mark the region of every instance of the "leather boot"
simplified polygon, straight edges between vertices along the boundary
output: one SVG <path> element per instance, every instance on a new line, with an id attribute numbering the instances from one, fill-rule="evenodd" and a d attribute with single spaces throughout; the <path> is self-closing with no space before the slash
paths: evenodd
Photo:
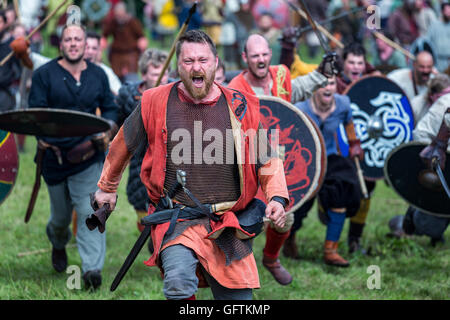
<path id="1" fill-rule="evenodd" d="M 85 285 L 85 289 L 88 290 L 96 290 L 100 287 L 102 283 L 102 279 L 101 272 L 100 270 L 91 270 L 83 274 L 83 278 Z"/>
<path id="2" fill-rule="evenodd" d="M 349 253 L 349 254 L 358 253 L 364 255 L 368 255 L 370 251 L 363 248 L 360 243 L 360 238 L 356 237 L 349 237 L 348 241 Z"/>
<path id="3" fill-rule="evenodd" d="M 291 283 L 293 279 L 289 272 L 282 266 L 278 258 L 274 259 L 268 257 L 264 255 L 263 256 L 262 265 L 272 274 L 276 281 L 282 285 L 287 285 Z"/>
<path id="4" fill-rule="evenodd" d="M 300 258 L 298 251 L 298 248 L 296 244 L 295 237 L 295 233 L 294 235 L 290 235 L 286 240 L 283 247 L 283 252 L 284 256 L 292 259 L 299 260 Z"/>
<path id="5" fill-rule="evenodd" d="M 52 260 L 52 264 L 55 270 L 60 273 L 66 270 L 68 261 L 66 252 L 65 248 L 61 249 L 55 249 L 53 246 L 52 250 L 52 254 L 51 258 Z"/>
<path id="6" fill-rule="evenodd" d="M 324 262 L 328 265 L 343 267 L 347 267 L 349 266 L 349 262 L 343 258 L 337 253 L 338 243 L 339 242 L 335 242 L 328 240 L 326 242 L 325 240 L 324 251 Z"/>

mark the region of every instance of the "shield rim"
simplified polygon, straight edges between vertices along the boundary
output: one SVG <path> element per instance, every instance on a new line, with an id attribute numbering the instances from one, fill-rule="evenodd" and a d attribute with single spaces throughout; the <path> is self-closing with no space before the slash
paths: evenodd
<path id="1" fill-rule="evenodd" d="M 108 131 L 112 126 L 104 119 L 96 115 L 85 112 L 74 110 L 55 108 L 27 108 L 29 109 L 7 110 L 9 111 L 0 112 L 0 117 L 9 115 L 14 114 L 27 113 L 44 112 L 55 113 L 55 114 L 59 113 L 72 114 L 87 117 L 103 123 L 108 126 L 108 129 L 87 134 L 88 135 Z M 18 134 L 23 134 L 33 136 L 37 136 L 36 134 L 32 134 L 25 132 L 19 132 L 15 131 L 7 130 L 0 128 L 0 130 Z M 75 137 L 75 135 L 69 135 L 70 136 L 62 135 L 55 136 L 53 135 L 43 135 L 41 136 L 56 137 Z"/>
<path id="2" fill-rule="evenodd" d="M 368 74 L 370 75 L 365 75 L 363 76 L 346 87 L 342 95 L 347 95 L 348 97 L 348 92 L 351 89 L 360 82 L 364 81 L 369 78 L 381 78 L 385 80 L 387 80 L 392 83 L 402 91 L 410 106 L 412 111 L 412 108 L 411 102 L 408 97 L 405 93 L 403 89 L 396 83 L 385 75 L 372 75 Z M 384 174 L 377 178 L 372 177 L 368 177 L 365 175 L 363 170 L 363 175 L 365 180 L 375 182 L 379 180 L 384 179 Z M 412 120 L 415 125 L 414 113 L 412 112 Z M 399 146 L 403 145 L 403 144 L 411 142 L 412 141 L 408 141 L 401 144 Z M 384 172 L 384 166 L 382 170 L 383 174 Z M 386 164 L 387 157 L 386 156 L 385 163 Z M 395 148 L 390 151 L 392 152 Z"/>
<path id="3" fill-rule="evenodd" d="M 17 143 L 16 138 L 12 132 L 6 131 L 4 130 L 0 130 L 1 131 L 7 132 L 7 137 L 3 140 L 6 141 L 2 144 L 0 146 L 4 144 L 8 139 L 12 139 L 14 143 L 15 149 L 15 154 L 17 162 L 17 164 L 16 173 L 13 181 L 12 182 L 10 190 L 6 194 L 2 200 L 0 200 L 0 207 L 9 196 L 13 190 L 18 177 L 19 171 L 20 161 L 17 147 Z"/>
<path id="4" fill-rule="evenodd" d="M 323 183 L 325 177 L 325 173 L 327 168 L 327 160 L 325 148 L 325 143 L 322 135 L 318 127 L 310 117 L 297 108 L 291 103 L 281 98 L 273 96 L 262 95 L 257 97 L 260 100 L 269 100 L 280 103 L 287 107 L 296 113 L 303 121 L 310 131 L 316 133 L 316 137 L 314 137 L 314 141 L 316 146 L 320 146 L 320 157 L 316 157 L 316 167 L 321 169 L 318 175 L 316 172 L 311 183 L 311 186 L 308 191 L 303 198 L 292 206 L 286 213 L 294 212 L 299 208 L 307 201 L 313 198 L 317 194 L 321 187 Z"/>
<path id="5" fill-rule="evenodd" d="M 391 151 L 386 158 L 385 164 L 383 169 L 384 173 L 384 176 L 389 185 L 395 192 L 398 196 L 408 204 L 416 209 L 421 211 L 427 214 L 439 217 L 448 218 L 450 217 L 449 215 L 448 215 L 432 212 L 426 209 L 424 209 L 412 203 L 408 200 L 403 197 L 397 189 L 393 185 L 390 178 L 388 173 L 387 166 L 388 162 L 394 153 L 400 149 L 409 147 L 410 146 L 417 145 L 425 147 L 429 145 L 428 144 L 423 142 L 417 141 L 411 141 L 407 143 L 404 143 L 391 150 Z M 447 151 L 446 154 L 450 156 L 450 155 Z"/>

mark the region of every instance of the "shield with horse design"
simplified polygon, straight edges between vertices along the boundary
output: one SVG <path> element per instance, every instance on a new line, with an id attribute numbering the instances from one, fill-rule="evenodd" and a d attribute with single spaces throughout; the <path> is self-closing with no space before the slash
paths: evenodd
<path id="1" fill-rule="evenodd" d="M 290 103 L 280 98 L 268 96 L 259 96 L 261 121 L 263 128 L 267 130 L 269 137 L 269 141 L 274 140 L 270 137 L 275 130 L 278 137 L 278 146 L 273 146 L 277 151 L 279 157 L 283 160 L 286 179 L 290 200 L 289 208 L 285 208 L 287 212 L 296 210 L 306 201 L 315 195 L 321 187 L 326 169 L 326 152 L 323 138 L 320 131 L 312 120 L 304 113 Z M 256 197 L 264 201 L 264 195 L 260 188 Z"/>

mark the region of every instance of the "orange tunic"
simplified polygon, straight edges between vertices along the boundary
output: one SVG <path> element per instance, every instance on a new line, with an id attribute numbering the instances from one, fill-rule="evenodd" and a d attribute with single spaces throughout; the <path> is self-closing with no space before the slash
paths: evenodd
<path id="1" fill-rule="evenodd" d="M 275 66 L 269 66 L 269 71 L 273 82 L 271 92 L 272 96 L 279 97 L 289 102 L 291 101 L 291 94 L 292 90 L 291 83 L 291 75 L 289 69 L 284 65 L 277 65 Z M 243 90 L 251 94 L 255 94 L 251 86 L 243 76 L 249 71 L 245 70 L 231 80 L 228 86 L 230 88 L 234 88 L 239 90 Z"/>
<path id="2" fill-rule="evenodd" d="M 161 266 L 158 258 L 160 251 L 170 245 L 181 244 L 194 250 L 204 268 L 222 285 L 229 288 L 260 288 L 259 278 L 254 255 L 251 254 L 240 260 L 234 260 L 227 267 L 225 256 L 221 249 L 213 241 L 225 227 L 238 229 L 250 236 L 240 226 L 234 212 L 244 209 L 256 195 L 259 180 L 268 200 L 276 195 L 289 199 L 284 173 L 283 164 L 279 158 L 270 159 L 257 174 L 254 169 L 254 164 L 249 163 L 249 141 L 247 136 L 240 142 L 239 137 L 235 137 L 235 145 L 245 147 L 246 152 L 240 153 L 238 146 L 236 154 L 239 158 L 245 154 L 246 163 L 239 164 L 241 195 L 234 206 L 229 210 L 221 213 L 221 218 L 218 222 L 210 221 L 212 232 L 208 233 L 204 226 L 197 225 L 187 228 L 181 235 L 162 246 L 162 241 L 165 233 L 169 227 L 169 222 L 152 226 L 152 239 L 155 250 L 153 255 L 144 263 L 149 266 Z M 165 125 L 165 119 L 168 96 L 174 83 L 148 90 L 143 95 L 141 107 L 142 118 L 149 144 L 149 148 L 142 164 L 141 178 L 148 191 L 151 200 L 156 204 L 163 192 L 165 174 L 167 129 Z M 250 129 L 257 129 L 259 122 L 259 102 L 255 97 L 240 93 L 234 90 L 219 86 L 226 98 L 230 111 L 230 118 L 232 123 L 244 132 Z M 111 145 L 98 186 L 105 192 L 116 192 L 120 178 L 131 156 L 128 151 L 124 139 L 123 128 L 121 128 Z"/>

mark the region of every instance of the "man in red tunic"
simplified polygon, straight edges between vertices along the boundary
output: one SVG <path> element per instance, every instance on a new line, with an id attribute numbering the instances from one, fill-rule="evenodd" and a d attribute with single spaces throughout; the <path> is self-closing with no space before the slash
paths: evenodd
<path id="1" fill-rule="evenodd" d="M 145 36 L 142 25 L 138 19 L 130 15 L 127 11 L 126 6 L 123 2 L 119 2 L 114 7 L 112 17 L 105 19 L 102 32 L 102 39 L 101 41 L 102 49 L 106 49 L 107 43 L 107 38 L 112 34 L 113 40 L 109 52 L 109 61 L 114 72 L 122 81 L 126 80 L 130 77 L 136 76 L 138 71 L 138 61 L 140 54 L 148 47 L 148 42 Z"/>
<path id="2" fill-rule="evenodd" d="M 325 72 L 327 60 L 325 57 L 318 69 L 304 76 L 297 77 L 291 81 L 291 75 L 289 69 L 284 65 L 270 65 L 272 56 L 272 52 L 266 39 L 262 35 L 254 34 L 247 39 L 242 57 L 248 67 L 229 83 L 228 87 L 246 91 L 252 94 L 259 95 L 267 95 L 279 97 L 287 101 L 294 103 L 305 100 L 310 97 L 315 90 L 327 84 L 327 77 L 332 75 Z M 292 277 L 289 273 L 281 264 L 280 260 L 278 259 L 280 250 L 284 243 L 289 237 L 291 227 L 294 221 L 294 217 L 291 211 L 287 216 L 287 222 L 283 228 L 276 227 L 272 224 L 267 228 L 266 235 L 266 243 L 263 253 L 263 264 L 271 273 L 277 282 L 283 285 L 289 285 L 292 281 Z"/>
<path id="3" fill-rule="evenodd" d="M 200 283 L 199 278 L 207 281 L 216 299 L 252 299 L 252 289 L 260 286 L 256 263 L 252 252 L 250 238 L 255 235 L 244 230 L 239 223 L 241 215 L 255 206 L 255 197 L 259 182 L 269 203 L 259 211 L 280 228 L 284 226 L 286 218 L 284 209 L 289 200 L 282 161 L 275 155 L 262 160 L 252 146 L 258 146 L 260 136 L 252 134 L 260 129 L 259 101 L 256 97 L 223 87 L 214 81 L 218 60 L 216 49 L 210 38 L 202 31 L 192 30 L 180 37 L 176 50 L 180 81 L 145 91 L 140 104 L 126 120 L 111 144 L 95 197 L 100 207 L 108 202 L 114 210 L 117 188 L 123 172 L 133 153 L 142 141 L 147 141 L 149 145 L 141 167 L 141 179 L 147 189 L 150 200 L 156 205 L 171 187 L 176 179 L 176 172 L 180 169 L 188 173 L 186 186 L 202 204 L 220 204 L 224 209 L 215 213 L 218 221 L 204 217 L 176 222 L 173 231 L 169 232 L 170 222 L 153 225 L 151 231 L 154 253 L 145 264 L 149 266 L 159 265 L 164 276 L 164 293 L 167 299 L 193 299 Z M 195 207 L 191 200 L 179 189 L 173 198 L 175 203 Z"/>

